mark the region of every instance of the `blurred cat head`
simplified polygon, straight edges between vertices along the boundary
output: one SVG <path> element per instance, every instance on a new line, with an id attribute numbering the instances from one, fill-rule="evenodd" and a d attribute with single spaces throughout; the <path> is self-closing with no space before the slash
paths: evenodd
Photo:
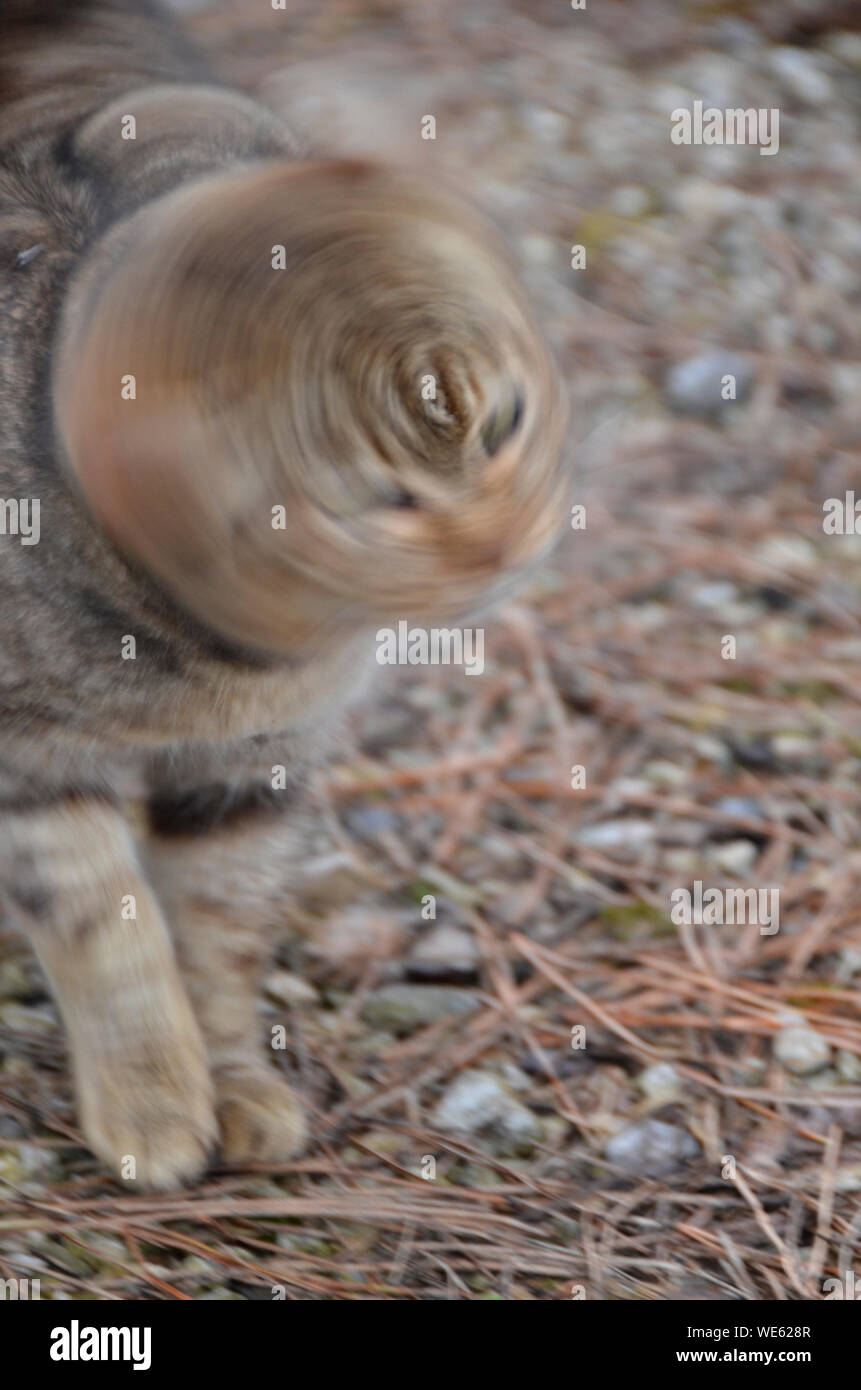
<path id="1" fill-rule="evenodd" d="M 73 285 L 55 356 L 54 405 L 62 452 L 92 513 L 127 558 L 145 568 L 182 606 L 227 639 L 272 653 L 286 653 L 344 625 L 466 616 L 500 595 L 547 549 L 565 520 L 565 492 L 559 456 L 566 415 L 557 376 L 494 232 L 469 205 L 407 173 L 359 161 L 255 165 L 190 184 L 141 210 L 109 234 Z"/>

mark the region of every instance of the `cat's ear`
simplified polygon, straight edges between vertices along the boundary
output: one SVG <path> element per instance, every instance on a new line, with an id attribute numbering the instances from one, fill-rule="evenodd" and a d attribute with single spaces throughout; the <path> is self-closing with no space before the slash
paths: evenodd
<path id="1" fill-rule="evenodd" d="M 259 475 L 239 467 L 219 448 L 216 430 L 203 418 L 198 403 L 178 378 L 173 387 L 157 386 L 145 369 L 138 373 L 136 397 L 122 394 L 119 368 L 101 348 L 110 334 L 102 316 L 97 316 L 83 342 L 66 344 L 55 373 L 55 413 L 62 460 L 90 514 L 126 559 L 149 574 L 181 607 L 230 640 L 260 650 L 279 650 L 285 643 L 285 598 L 289 590 L 289 576 L 272 574 L 272 553 L 280 550 Z"/>
<path id="2" fill-rule="evenodd" d="M 56 378 L 55 409 L 64 462 L 91 514 L 123 553 L 162 578 L 166 571 L 205 571 L 209 564 L 207 537 L 212 528 L 204 506 L 192 487 L 188 467 L 178 466 L 178 460 L 196 460 L 206 453 L 200 419 L 179 400 L 153 405 L 140 396 L 121 398 L 118 375 L 104 370 L 84 349 L 66 359 Z M 208 500 L 216 507 L 217 489 L 214 479 Z"/>

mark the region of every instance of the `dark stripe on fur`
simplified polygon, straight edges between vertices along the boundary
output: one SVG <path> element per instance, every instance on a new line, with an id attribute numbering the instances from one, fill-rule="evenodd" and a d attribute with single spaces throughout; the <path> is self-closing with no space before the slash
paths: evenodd
<path id="1" fill-rule="evenodd" d="M 282 790 L 275 790 L 264 782 L 253 786 L 235 787 L 225 783 L 218 783 L 184 792 L 158 792 L 151 797 L 148 808 L 151 830 L 160 835 L 197 835 L 234 824 L 244 819 L 276 816 L 285 810 L 294 800 L 296 788 L 289 786 Z"/>

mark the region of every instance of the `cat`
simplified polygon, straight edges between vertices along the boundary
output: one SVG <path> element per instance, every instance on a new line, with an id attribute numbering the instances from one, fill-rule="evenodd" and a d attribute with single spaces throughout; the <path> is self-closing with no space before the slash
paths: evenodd
<path id="1" fill-rule="evenodd" d="M 303 1150 L 308 1132 L 300 1100 L 255 1045 L 255 991 L 273 929 L 283 926 L 314 822 L 306 788 L 373 665 L 374 632 L 384 623 L 461 618 L 499 600 L 550 545 L 564 517 L 563 390 L 495 232 L 460 198 L 403 170 L 369 160 L 302 158 L 278 117 L 216 79 L 167 14 L 140 0 L 0 0 L 0 641 L 0 902 L 32 942 L 57 1000 L 66 1031 L 82 1132 L 98 1160 L 143 1189 L 170 1190 L 201 1177 L 216 1146 L 227 1163 L 282 1162 Z"/>

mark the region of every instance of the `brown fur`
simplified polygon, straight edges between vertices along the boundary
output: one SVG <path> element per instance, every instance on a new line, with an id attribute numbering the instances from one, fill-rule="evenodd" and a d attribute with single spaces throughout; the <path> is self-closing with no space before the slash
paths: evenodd
<path id="1" fill-rule="evenodd" d="M 298 161 L 276 117 L 216 83 L 156 9 L 103 0 L 71 4 L 0 0 L 0 498 L 40 498 L 42 539 L 30 548 L 0 535 L 0 893 L 37 948 L 66 1021 L 83 1131 L 96 1154 L 119 1171 L 133 1157 L 137 1182 L 167 1189 L 199 1174 L 215 1141 L 229 1160 L 284 1159 L 302 1147 L 306 1130 L 298 1101 L 254 1047 L 256 982 L 268 939 L 297 883 L 310 824 L 302 790 L 346 703 L 362 689 L 380 623 L 462 615 L 498 596 L 546 547 L 564 517 L 558 454 L 564 418 L 555 374 L 497 240 L 478 214 L 409 174 L 367 163 Z M 121 141 L 120 122 L 131 112 L 138 138 Z M 272 766 L 287 767 L 287 789 L 273 791 Z M 135 399 L 122 399 L 121 377 L 135 375 Z M 421 381 L 436 377 L 437 400 L 423 400 Z M 284 245 L 287 269 L 272 269 L 274 245 Z M 122 660 L 124 637 L 136 638 L 135 660 Z M 286 528 L 272 528 L 272 508 L 284 506 Z"/>

